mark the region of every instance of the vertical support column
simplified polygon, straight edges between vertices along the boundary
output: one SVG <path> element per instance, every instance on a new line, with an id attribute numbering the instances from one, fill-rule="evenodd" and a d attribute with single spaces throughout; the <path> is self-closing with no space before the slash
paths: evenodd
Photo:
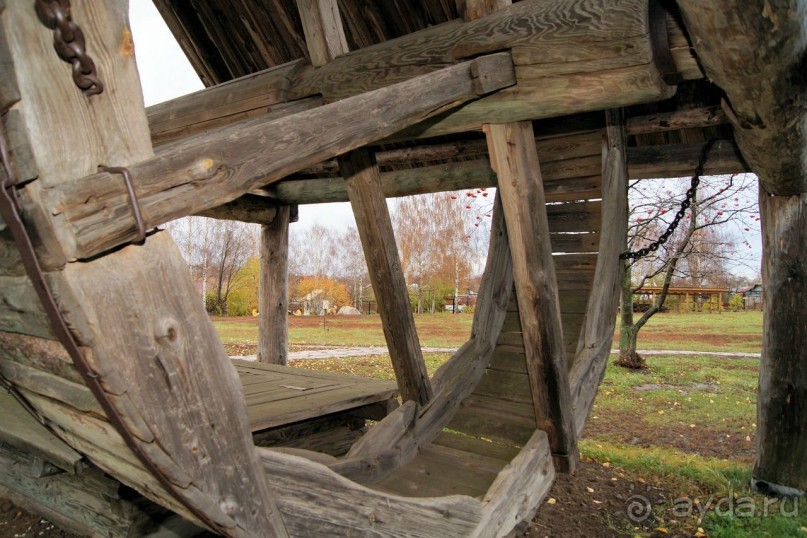
<path id="1" fill-rule="evenodd" d="M 386 340 L 402 399 L 406 401 L 413 400 L 424 406 L 433 396 L 410 306 L 408 294 L 386 201 L 381 188 L 379 170 L 373 153 L 365 150 L 358 150 L 339 158 L 340 171 L 345 180 L 356 220 L 377 301 Z"/>
<path id="2" fill-rule="evenodd" d="M 366 150 L 358 150 L 339 158 L 340 172 L 346 183 L 366 258 L 393 367 L 403 401 L 415 400 L 423 406 L 433 395 L 409 303 L 408 294 L 385 197 L 381 188 L 380 175 L 374 154 Z M 348 51 L 336 0 L 297 0 L 312 64 L 319 66 Z"/>
<path id="3" fill-rule="evenodd" d="M 511 253 L 528 369 L 538 427 L 548 433 L 556 468 L 568 472 L 573 471 L 577 457 L 577 447 L 573 416 L 573 409 L 562 333 L 557 284 L 551 248 L 543 185 L 531 121 L 503 125 L 485 125 L 491 164 L 498 177 L 498 187 L 501 194 Z"/>
<path id="4" fill-rule="evenodd" d="M 760 185 L 760 213 L 762 218 L 764 314 L 762 354 L 760 364 L 758 403 L 757 458 L 753 473 L 754 486 L 760 491 L 778 494 L 807 493 L 807 370 L 807 326 L 805 319 L 807 308 L 804 301 L 807 296 L 807 194 L 792 196 L 769 196 Z"/>
<path id="5" fill-rule="evenodd" d="M 257 358 L 258 362 L 282 365 L 288 365 L 288 248 L 291 208 L 287 205 L 278 206 L 277 213 L 272 223 L 261 225 L 259 293 L 259 328 Z"/>

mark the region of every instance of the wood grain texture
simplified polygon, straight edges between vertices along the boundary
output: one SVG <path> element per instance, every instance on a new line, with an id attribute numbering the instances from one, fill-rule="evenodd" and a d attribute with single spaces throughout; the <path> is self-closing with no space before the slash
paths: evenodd
<path id="1" fill-rule="evenodd" d="M 252 223 L 262 225 L 269 225 L 273 223 L 278 213 L 278 202 L 267 197 L 251 194 L 247 194 L 223 205 L 212 208 L 199 212 L 198 216 L 213 218 L 224 220 L 235 220 L 241 222 Z"/>
<path id="2" fill-rule="evenodd" d="M 0 113 L 4 113 L 13 105 L 20 100 L 20 96 L 19 89 L 16 82 L 16 76 L 12 57 L 9 50 L 8 41 L 5 35 L 4 20 L 3 12 L 5 11 L 5 5 L 0 3 Z"/>
<path id="3" fill-rule="evenodd" d="M 632 135 L 652 133 L 691 128 L 700 128 L 728 123 L 728 117 L 718 105 L 698 108 L 631 117 L 626 120 L 627 135 Z"/>
<path id="4" fill-rule="evenodd" d="M 17 276 L 15 277 L 0 277 L 0 331 L 12 332 L 49 339 L 56 339 L 49 320 L 41 304 L 37 299 L 32 283 L 27 276 Z"/>
<path id="5" fill-rule="evenodd" d="M 367 94 L 328 105 L 279 120 L 269 121 L 259 118 L 170 145 L 153 158 L 129 166 L 147 227 L 151 227 L 180 216 L 197 213 L 227 202 L 253 189 L 270 183 L 308 166 L 375 141 L 460 103 L 477 97 L 479 92 L 474 65 L 483 60 L 477 59 Z M 53 214 L 63 244 L 78 244 L 73 256 L 81 258 L 95 254 L 133 238 L 133 222 L 128 200 L 119 177 L 102 173 L 76 181 L 48 195 L 47 206 Z M 508 70 L 506 65 L 493 67 Z"/>
<path id="6" fill-rule="evenodd" d="M 685 0 L 678 3 L 688 32 L 706 73 L 712 81 L 727 93 L 724 108 L 733 125 L 737 143 L 750 167 L 758 175 L 770 194 L 791 195 L 803 193 L 807 190 L 807 132 L 807 103 L 804 99 L 805 48 L 807 44 L 807 5 L 804 1 L 772 2 L 761 0 L 739 3 L 732 0 L 714 0 L 706 3 L 695 0 Z"/>
<path id="7" fill-rule="evenodd" d="M 283 532 L 265 482 L 261 480 L 237 378 L 196 296 L 185 264 L 167 234 L 155 234 L 145 246 L 120 250 L 110 257 L 87 264 L 71 264 L 62 271 L 47 276 L 71 332 L 89 351 L 83 358 L 91 364 L 84 380 L 110 419 L 119 426 L 125 454 L 131 447 L 141 460 L 118 471 L 124 481 L 128 470 L 150 476 L 155 496 L 225 534 Z M 153 157 L 133 53 L 130 46 L 126 2 L 87 2 L 73 6 L 72 16 L 80 22 L 88 38 L 87 46 L 105 83 L 105 92 L 88 98 L 74 86 L 68 67 L 52 51 L 52 33 L 39 22 L 30 6 L 14 2 L 3 14 L 21 95 L 26 97 L 16 105 L 24 120 L 39 178 L 23 190 L 24 207 L 35 206 L 38 196 L 78 177 L 95 173 L 99 164 L 124 166 Z M 15 369 L 20 388 L 44 410 L 57 393 L 68 394 L 68 380 L 46 397 L 38 393 L 53 388 L 55 382 L 35 382 L 37 391 L 25 389 L 25 380 L 34 377 L 26 368 Z M 85 419 L 95 420 L 92 413 L 80 413 L 73 408 L 62 430 L 79 437 Z M 121 178 L 109 177 L 113 189 L 122 187 Z M 44 228 L 38 234 L 53 237 Z M 81 448 L 93 451 L 91 442 Z"/>
<path id="8" fill-rule="evenodd" d="M 805 426 L 805 401 L 802 395 L 807 394 L 807 375 L 801 365 L 807 357 L 807 332 L 803 321 L 804 297 L 807 292 L 807 269 L 805 251 L 807 243 L 807 195 L 787 197 L 768 195 L 762 187 L 760 193 L 760 211 L 762 219 L 763 255 L 764 317 L 762 353 L 759 377 L 757 455 L 753 476 L 755 480 L 764 482 L 756 486 L 764 491 L 767 484 L 776 493 L 776 485 L 807 492 L 807 473 L 801 463 L 807 456 L 807 438 Z"/>
<path id="9" fill-rule="evenodd" d="M 260 250 L 259 299 L 259 325 L 257 358 L 259 362 L 286 365 L 288 361 L 288 256 L 290 213 L 290 206 L 278 206 L 276 216 L 272 223 L 263 225 L 261 229 Z"/>
<path id="10" fill-rule="evenodd" d="M 281 492 L 278 503 L 291 536 L 329 535 L 334 536 L 353 536 L 357 534 L 422 537 L 468 535 L 481 520 L 479 501 L 465 496 L 456 496 L 427 499 L 413 499 L 384 493 L 350 482 L 324 466 L 296 456 L 281 454 L 265 449 L 259 449 L 264 468 L 273 489 Z"/>
<path id="11" fill-rule="evenodd" d="M 337 57 L 350 51 L 343 28 L 338 6 L 336 0 L 296 0 L 301 19 L 310 61 L 314 67 L 320 67 Z"/>
<path id="12" fill-rule="evenodd" d="M 628 175 L 630 179 L 642 179 L 680 177 L 687 177 L 692 175 L 697 166 L 703 148 L 703 144 L 669 144 L 660 146 L 631 147 L 627 149 L 628 169 Z M 742 158 L 736 145 L 730 141 L 717 141 L 712 149 L 704 167 L 704 173 L 708 175 L 714 175 L 740 173 L 751 171 Z"/>
<path id="13" fill-rule="evenodd" d="M 606 152 L 603 164 L 603 203 L 602 221 L 596 271 L 594 277 L 595 283 L 585 309 L 585 318 L 569 374 L 571 393 L 574 403 L 575 424 L 577 435 L 581 434 L 606 368 L 611 349 L 616 320 L 614 313 L 617 309 L 622 276 L 622 264 L 619 257 L 625 246 L 628 221 L 628 185 L 626 148 L 627 144 L 627 133 L 623 112 L 619 110 L 606 111 Z"/>
<path id="14" fill-rule="evenodd" d="M 386 340 L 401 395 L 403 401 L 413 400 L 424 406 L 433 396 L 409 302 L 409 297 L 386 201 L 381 188 L 378 167 L 373 154 L 365 150 L 358 150 L 340 158 L 340 167 L 346 179 L 346 183 L 375 294 Z"/>
<path id="15" fill-rule="evenodd" d="M 546 212 L 539 209 L 545 206 L 540 170 L 531 123 L 523 123 L 486 126 L 492 164 L 498 176 L 513 263 L 513 271 L 527 359 L 527 365 L 538 427 L 548 433 L 556 463 L 564 470 L 571 471 L 577 458 L 576 435 L 572 423 L 572 407 L 563 340 L 555 274 Z"/>

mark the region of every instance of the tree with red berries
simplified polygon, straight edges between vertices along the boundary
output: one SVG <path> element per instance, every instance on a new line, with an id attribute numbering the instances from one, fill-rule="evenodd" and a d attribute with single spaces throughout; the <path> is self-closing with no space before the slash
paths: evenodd
<path id="1" fill-rule="evenodd" d="M 727 277 L 734 265 L 754 262 L 748 238 L 752 232 L 758 232 L 757 180 L 749 173 L 736 175 L 700 178 L 696 189 L 686 180 L 640 180 L 630 184 L 629 202 L 630 210 L 627 244 L 628 249 L 622 289 L 620 351 L 616 364 L 631 368 L 645 368 L 647 363 L 636 351 L 638 333 L 650 318 L 662 310 L 672 284 L 695 286 L 732 286 Z M 648 284 L 662 287 L 652 304 L 635 322 L 633 318 L 633 293 Z M 675 193 L 684 193 L 688 185 L 690 189 L 686 195 Z M 681 204 L 683 197 L 689 202 Z"/>

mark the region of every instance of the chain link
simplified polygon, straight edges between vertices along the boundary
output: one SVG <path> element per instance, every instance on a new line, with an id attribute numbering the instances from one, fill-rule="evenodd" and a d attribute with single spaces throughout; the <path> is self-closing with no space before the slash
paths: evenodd
<path id="1" fill-rule="evenodd" d="M 646 247 L 633 251 L 627 251 L 620 254 L 620 259 L 628 259 L 637 260 L 646 256 L 652 252 L 656 252 L 661 246 L 665 244 L 675 231 L 691 205 L 695 197 L 706 162 L 710 151 L 716 142 L 716 138 L 712 138 L 703 147 L 698 165 L 692 178 L 690 187 L 686 192 L 686 196 L 675 216 L 665 231 L 661 234 L 657 240 Z"/>
<path id="2" fill-rule="evenodd" d="M 35 9 L 39 20 L 47 27 L 54 31 L 54 49 L 62 60 L 72 65 L 72 75 L 75 83 L 87 96 L 99 94 L 103 91 L 104 86 L 97 74 L 94 62 L 90 56 L 86 54 L 84 33 L 78 25 L 72 21 L 70 0 L 36 0 Z"/>

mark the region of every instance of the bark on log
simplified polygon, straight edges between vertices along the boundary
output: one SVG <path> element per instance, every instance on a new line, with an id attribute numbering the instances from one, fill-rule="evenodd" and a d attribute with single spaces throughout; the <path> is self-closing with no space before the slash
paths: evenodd
<path id="1" fill-rule="evenodd" d="M 739 1 L 735 0 L 682 0 L 678 2 L 695 48 L 709 78 L 726 92 L 725 110 L 735 128 L 735 138 L 746 160 L 765 186 L 767 192 L 777 195 L 795 195 L 807 191 L 807 101 L 804 96 L 807 79 L 807 2 L 800 0 L 773 2 L 762 0 Z"/>

